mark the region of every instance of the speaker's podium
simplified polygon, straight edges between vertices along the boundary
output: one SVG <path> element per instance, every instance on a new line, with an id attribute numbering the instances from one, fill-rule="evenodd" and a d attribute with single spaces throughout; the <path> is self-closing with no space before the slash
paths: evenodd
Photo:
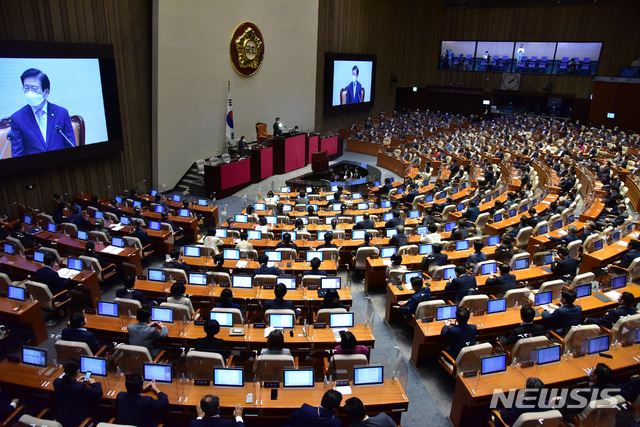
<path id="1" fill-rule="evenodd" d="M 327 151 L 320 151 L 322 152 L 312 153 L 312 172 L 326 172 L 329 168 L 329 163 L 327 153 Z"/>

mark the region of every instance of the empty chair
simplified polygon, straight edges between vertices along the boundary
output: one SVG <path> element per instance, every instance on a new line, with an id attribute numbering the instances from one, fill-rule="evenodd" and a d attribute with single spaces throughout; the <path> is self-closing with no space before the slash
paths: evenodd
<path id="1" fill-rule="evenodd" d="M 481 343 L 462 348 L 455 361 L 446 351 L 441 351 L 438 360 L 440 364 L 450 375 L 455 376 L 460 372 L 472 371 L 476 371 L 480 370 L 480 356 L 488 355 L 492 353 L 493 348 L 490 343 Z"/>
<path id="2" fill-rule="evenodd" d="M 530 257 L 530 253 L 516 253 L 518 254 L 514 254 L 509 262 L 509 263 L 511 270 L 515 270 L 515 264 L 517 260 L 523 259 L 527 259 L 527 261 Z"/>
<path id="3" fill-rule="evenodd" d="M 352 380 L 353 378 L 354 367 L 359 366 L 364 366 L 368 365 L 368 361 L 366 355 L 362 354 L 334 354 L 325 365 L 325 368 L 331 369 L 331 372 L 325 372 L 325 376 L 332 372 L 335 379 L 345 379 Z"/>
<path id="4" fill-rule="evenodd" d="M 95 272 L 99 282 L 102 282 L 116 274 L 116 267 L 114 264 L 110 264 L 103 269 L 98 261 L 98 260 L 92 257 L 86 256 L 80 256 L 79 258 L 83 263 L 86 268 Z"/>
<path id="5" fill-rule="evenodd" d="M 58 229 L 68 235 L 78 236 L 77 235 L 78 229 L 76 225 L 72 223 L 68 223 L 64 222 L 60 224 L 59 223 Z"/>
<path id="6" fill-rule="evenodd" d="M 486 310 L 486 306 L 489 299 L 487 295 L 468 295 L 463 297 L 459 304 L 460 307 L 466 307 L 472 313 L 484 312 Z"/>
<path id="7" fill-rule="evenodd" d="M 138 252 L 139 256 L 143 259 L 150 255 L 154 252 L 153 248 L 151 244 L 143 246 L 139 238 L 128 236 L 123 237 L 126 247 L 132 247 Z"/>
<path id="8" fill-rule="evenodd" d="M 420 302 L 416 308 L 415 317 L 416 319 L 431 318 L 435 318 L 436 312 L 436 308 L 439 306 L 446 305 L 445 301 L 440 299 L 441 300 L 432 300 Z"/>
<path id="9" fill-rule="evenodd" d="M 574 289 L 578 286 L 584 284 L 591 283 L 595 280 L 595 276 L 594 273 L 588 272 L 589 273 L 585 273 L 577 275 L 572 281 L 569 285 L 570 289 Z"/>
<path id="10" fill-rule="evenodd" d="M 507 307 L 512 307 L 517 304 L 520 306 L 530 303 L 530 297 L 531 291 L 526 288 L 520 288 L 518 289 L 512 289 L 507 291 L 504 296 L 506 300 Z"/>
<path id="11" fill-rule="evenodd" d="M 268 324 L 271 315 L 272 315 L 292 314 L 294 317 L 294 321 L 296 318 L 296 313 L 294 310 L 288 309 L 269 309 L 265 311 L 265 318 Z"/>
<path id="12" fill-rule="evenodd" d="M 540 233 L 540 230 L 544 228 L 542 227 L 547 227 L 547 231 L 548 229 L 548 222 L 546 221 L 542 221 L 538 222 L 533 230 L 532 235 L 533 236 L 537 236 L 541 234 L 546 234 L 544 233 Z"/>
<path id="13" fill-rule="evenodd" d="M 484 234 L 484 230 L 487 223 L 489 219 L 490 214 L 487 212 L 483 213 L 481 213 L 477 218 L 475 224 L 475 226 L 476 232 L 478 236 L 482 236 Z"/>
<path id="14" fill-rule="evenodd" d="M 24 284 L 21 283 L 23 282 L 17 281 L 12 281 L 9 276 L 4 273 L 0 273 L 0 292 L 5 293 L 5 295 L 8 291 L 8 286 L 18 286 L 24 288 L 25 288 Z"/>
<path id="15" fill-rule="evenodd" d="M 395 268 L 390 270 L 387 276 L 387 278 L 388 282 L 393 283 L 398 283 L 402 282 L 403 275 L 407 272 L 407 270 L 403 268 Z"/>
<path id="16" fill-rule="evenodd" d="M 52 216 L 45 213 L 39 213 L 37 217 L 38 219 L 39 224 L 41 224 L 42 228 L 46 228 L 45 225 L 48 224 L 54 224 L 55 222 Z"/>
<path id="17" fill-rule="evenodd" d="M 356 270 L 364 270 L 366 267 L 366 259 L 371 256 L 379 254 L 379 249 L 375 247 L 364 247 L 357 249 L 356 254 L 353 260 L 353 265 Z"/>
<path id="18" fill-rule="evenodd" d="M 294 357 L 290 355 L 259 355 L 256 359 L 254 366 L 254 371 L 255 373 L 261 381 L 282 381 L 284 368 L 297 368 Z"/>
<path id="19" fill-rule="evenodd" d="M 549 411 L 531 412 L 524 413 L 519 416 L 511 427 L 537 427 L 541 426 L 548 427 L 559 427 L 564 425 L 562 414 L 559 410 L 547 410 Z M 507 425 L 502 419 L 499 410 L 493 410 L 489 417 L 489 425 L 493 427 Z"/>
<path id="20" fill-rule="evenodd" d="M 315 322 L 318 323 L 330 324 L 330 316 L 331 314 L 340 313 L 347 313 L 347 310 L 343 308 L 322 308 L 317 313 Z"/>
<path id="21" fill-rule="evenodd" d="M 329 261 L 329 260 L 336 263 L 336 265 L 338 264 L 339 260 L 339 249 L 337 248 L 320 248 L 319 251 L 323 253 L 323 258 L 325 261 Z"/>
<path id="22" fill-rule="evenodd" d="M 455 269 L 455 265 L 451 264 L 447 265 L 439 266 L 432 267 L 432 270 L 430 276 L 435 280 L 443 280 L 444 271 L 448 269 L 453 268 Z"/>
<path id="23" fill-rule="evenodd" d="M 20 417 L 16 425 L 20 426 L 41 427 L 64 427 L 61 423 L 51 419 L 53 415 L 49 409 L 45 409 L 36 416 L 24 414 Z M 49 418 L 45 418 L 46 415 Z"/>
<path id="24" fill-rule="evenodd" d="M 6 236 L 6 241 L 14 245 L 15 249 L 15 254 L 17 255 L 24 256 L 26 252 L 26 250 L 24 246 L 20 240 L 16 238 L 8 236 L 7 238 Z"/>
<path id="25" fill-rule="evenodd" d="M 549 291 L 552 291 L 552 299 L 557 300 L 560 298 L 564 284 L 564 280 L 553 280 L 551 281 L 543 282 L 542 284 L 536 293 L 541 293 Z M 529 297 L 533 300 L 534 297 L 533 294 Z"/>
<path id="26" fill-rule="evenodd" d="M 60 339 L 54 345 L 56 353 L 57 361 L 59 364 L 64 365 L 69 359 L 78 359 L 79 361 L 81 355 L 90 356 L 95 356 L 86 342 L 64 340 Z M 100 353 L 107 347 L 103 347 L 98 353 Z"/>
<path id="27" fill-rule="evenodd" d="M 212 380 L 213 372 L 213 368 L 218 367 L 225 367 L 225 362 L 223 357 L 221 354 L 212 352 L 198 351 L 190 349 L 186 356 L 186 362 L 191 379 L 207 379 Z"/>
<path id="28" fill-rule="evenodd" d="M 199 320 L 199 309 L 194 313 L 189 306 L 183 304 L 179 304 L 166 302 L 162 302 L 159 307 L 162 308 L 173 309 L 173 317 L 174 321 L 184 320 L 188 321 L 193 320 Z"/>
<path id="29" fill-rule="evenodd" d="M 516 342 L 511 350 L 511 363 L 523 363 L 536 360 L 535 350 L 539 347 L 547 346 L 550 342 L 546 336 L 533 337 L 521 338 Z"/>
<path id="30" fill-rule="evenodd" d="M 181 269 L 171 268 L 165 268 L 164 271 L 165 271 L 165 275 L 168 279 L 170 281 L 175 281 L 180 280 L 186 282 L 184 283 L 188 282 L 187 277 L 187 275 L 185 271 Z"/>
<path id="31" fill-rule="evenodd" d="M 624 346 L 633 344 L 636 338 L 635 331 L 640 328 L 640 314 L 631 315 L 620 317 L 611 329 L 611 342 L 615 342 L 617 341 Z"/>
<path id="32" fill-rule="evenodd" d="M 291 248 L 279 248 L 275 250 L 282 253 L 282 260 L 295 260 L 297 256 L 297 252 L 295 249 Z"/>
<path id="33" fill-rule="evenodd" d="M 526 247 L 528 243 L 530 237 L 533 231 L 533 227 L 525 227 L 521 229 L 520 229 L 516 237 L 515 245 L 518 247 Z"/>
<path id="34" fill-rule="evenodd" d="M 275 288 L 278 275 L 260 274 L 256 274 L 253 278 L 253 286 L 268 287 Z"/>
<path id="35" fill-rule="evenodd" d="M 114 347 L 114 362 L 120 369 L 122 373 L 129 374 L 143 374 L 143 363 L 156 363 L 161 360 L 165 353 L 163 350 L 154 360 L 151 356 L 150 352 L 146 347 L 120 343 Z"/>
<path id="36" fill-rule="evenodd" d="M 304 275 L 302 278 L 301 285 L 303 288 L 307 288 L 311 286 L 319 288 L 321 285 L 321 280 L 326 276 L 316 275 Z"/>
<path id="37" fill-rule="evenodd" d="M 576 356 L 584 355 L 588 349 L 585 344 L 587 343 L 588 338 L 601 334 L 601 330 L 599 326 L 595 325 L 577 325 L 571 327 L 567 333 L 563 338 L 558 335 L 554 332 L 550 330 L 550 336 L 557 342 L 562 344 L 564 353 L 570 353 Z"/>
<path id="38" fill-rule="evenodd" d="M 408 245 L 405 245 L 398 248 L 398 253 L 401 255 L 417 255 L 419 251 L 418 245 L 412 244 Z"/>
<path id="39" fill-rule="evenodd" d="M 92 230 L 88 234 L 89 240 L 102 242 L 108 244 L 109 240 L 107 236 L 104 232 Z"/>
<path id="40" fill-rule="evenodd" d="M 118 311 L 120 316 L 135 316 L 138 310 L 142 308 L 142 304 L 137 300 L 126 298 L 115 298 L 114 302 L 118 304 Z"/>
<path id="41" fill-rule="evenodd" d="M 30 280 L 24 282 L 26 290 L 33 298 L 39 302 L 42 309 L 50 314 L 61 308 L 66 306 L 71 301 L 71 297 L 69 291 L 65 290 L 55 295 L 52 294 L 48 286 L 42 283 Z M 61 300 L 66 297 L 67 299 Z"/>
<path id="42" fill-rule="evenodd" d="M 208 279 L 209 278 L 210 278 L 210 282 L 218 285 L 223 284 L 230 286 L 231 285 L 231 281 L 229 273 L 219 272 L 210 272 L 211 271 L 207 272 Z"/>

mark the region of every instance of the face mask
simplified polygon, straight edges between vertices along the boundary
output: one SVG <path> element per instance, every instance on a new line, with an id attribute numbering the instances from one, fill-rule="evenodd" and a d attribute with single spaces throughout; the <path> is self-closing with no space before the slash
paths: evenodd
<path id="1" fill-rule="evenodd" d="M 43 103 L 44 99 L 44 94 L 40 94 L 30 91 L 29 91 L 24 94 L 27 99 L 28 104 L 33 107 L 36 107 Z"/>
<path id="2" fill-rule="evenodd" d="M 357 80 L 357 76 L 353 75 L 352 76 L 352 80 L 355 82 Z"/>

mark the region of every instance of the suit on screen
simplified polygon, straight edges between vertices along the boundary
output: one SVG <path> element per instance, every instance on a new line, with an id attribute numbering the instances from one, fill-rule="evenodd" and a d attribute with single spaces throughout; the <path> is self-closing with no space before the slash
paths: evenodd
<path id="1" fill-rule="evenodd" d="M 349 84 L 346 88 L 347 93 L 346 94 L 346 104 L 357 103 L 363 102 L 362 95 L 362 86 L 360 82 L 356 80 L 355 85 L 355 94 L 354 91 L 354 82 L 349 83 Z"/>
<path id="2" fill-rule="evenodd" d="M 60 126 L 62 131 L 75 146 L 76 142 L 68 111 L 64 108 L 51 103 L 47 103 L 47 129 L 46 142 L 43 136 L 31 106 L 27 105 L 16 112 L 11 116 L 11 130 L 13 134 L 13 138 L 11 144 L 12 157 L 16 157 L 38 153 L 62 149 L 68 146 L 63 136 L 55 130 L 55 126 Z"/>

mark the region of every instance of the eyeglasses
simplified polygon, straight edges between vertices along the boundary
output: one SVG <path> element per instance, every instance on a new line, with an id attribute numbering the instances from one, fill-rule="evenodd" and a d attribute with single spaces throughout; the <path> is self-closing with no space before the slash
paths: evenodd
<path id="1" fill-rule="evenodd" d="M 24 93 L 26 93 L 30 91 L 36 93 L 41 93 L 43 92 L 41 88 L 38 86 L 36 86 L 24 85 L 22 89 Z"/>

